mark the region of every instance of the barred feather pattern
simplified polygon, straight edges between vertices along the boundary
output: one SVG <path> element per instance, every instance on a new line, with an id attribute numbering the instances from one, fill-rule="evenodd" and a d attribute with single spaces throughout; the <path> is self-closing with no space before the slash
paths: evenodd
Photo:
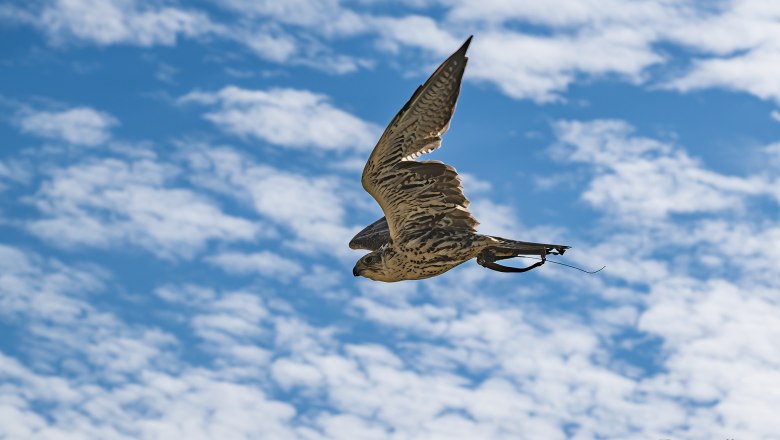
<path id="1" fill-rule="evenodd" d="M 404 227 L 423 227 L 414 224 L 409 220 L 420 220 L 420 216 L 431 216 L 424 225 L 430 225 L 433 220 L 469 228 L 473 231 L 478 222 L 467 212 L 468 201 L 464 196 L 460 180 L 455 169 L 440 162 L 432 161 L 419 163 L 414 161 L 417 156 L 432 151 L 441 145 L 441 136 L 448 128 L 459 94 L 462 77 L 467 60 L 465 55 L 470 40 L 446 60 L 416 92 L 396 116 L 385 131 L 369 158 L 363 172 L 362 183 L 367 192 L 378 201 L 387 218 L 391 237 L 397 237 Z"/>
<path id="2" fill-rule="evenodd" d="M 541 256 L 552 245 L 518 242 L 475 233 L 478 221 L 468 211 L 469 202 L 464 194 L 460 178 L 453 167 L 438 161 L 415 161 L 418 156 L 431 152 L 441 145 L 441 136 L 448 129 L 456 104 L 467 59 L 465 55 L 471 38 L 457 51 L 449 57 L 413 95 L 389 124 L 371 154 L 363 171 L 362 180 L 363 188 L 380 204 L 385 216 L 364 229 L 351 240 L 349 247 L 373 251 L 360 259 L 353 270 L 354 274 L 381 281 L 397 281 L 429 278 L 445 272 L 477 256 L 485 249 L 495 249 L 497 256 L 518 255 L 524 252 Z"/>

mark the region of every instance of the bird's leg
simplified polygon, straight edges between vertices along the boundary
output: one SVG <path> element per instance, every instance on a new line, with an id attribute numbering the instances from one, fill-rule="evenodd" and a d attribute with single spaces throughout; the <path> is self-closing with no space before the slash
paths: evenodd
<path id="1" fill-rule="evenodd" d="M 505 266 L 495 263 L 495 261 L 505 259 L 512 258 L 515 256 L 496 256 L 496 250 L 502 251 L 504 249 L 488 248 L 480 253 L 477 258 L 478 264 L 495 271 L 517 273 L 526 272 L 542 265 L 546 262 L 546 250 L 541 253 L 541 260 L 525 268 L 518 268 Z M 510 251 L 510 249 L 506 249 L 506 251 Z"/>

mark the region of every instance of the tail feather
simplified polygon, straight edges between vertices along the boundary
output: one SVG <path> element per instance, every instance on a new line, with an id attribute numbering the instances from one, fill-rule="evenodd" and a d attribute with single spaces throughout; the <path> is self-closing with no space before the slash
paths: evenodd
<path id="1" fill-rule="evenodd" d="M 496 237 L 490 236 L 499 242 L 496 246 L 495 256 L 508 258 L 520 255 L 538 255 L 563 254 L 571 246 L 553 244 L 526 242 L 507 239 L 499 237 Z"/>

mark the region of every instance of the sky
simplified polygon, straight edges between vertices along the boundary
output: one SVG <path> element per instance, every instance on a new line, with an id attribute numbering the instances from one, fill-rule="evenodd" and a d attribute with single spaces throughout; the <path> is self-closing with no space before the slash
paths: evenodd
<path id="1" fill-rule="evenodd" d="M 467 0 L 225 0 L 10 0 L 0 6 L 0 439 L 241 439 L 740 439 L 779 438 L 775 412 L 780 404 L 780 8 L 778 1 Z M 444 161 L 459 170 L 481 233 L 573 246 L 557 261 L 603 271 L 593 276 L 550 263 L 525 274 L 495 273 L 470 262 L 434 279 L 386 284 L 352 277 L 351 268 L 363 252 L 348 249 L 350 237 L 383 214 L 358 181 L 364 163 L 384 127 L 435 67 L 473 33 L 459 105 L 441 148 L 426 158 Z"/>

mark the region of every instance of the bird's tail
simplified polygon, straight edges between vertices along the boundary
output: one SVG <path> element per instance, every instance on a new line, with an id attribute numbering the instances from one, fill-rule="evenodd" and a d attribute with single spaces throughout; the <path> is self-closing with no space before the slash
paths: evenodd
<path id="1" fill-rule="evenodd" d="M 540 256 L 555 255 L 562 255 L 570 246 L 551 244 L 527 242 L 513 240 L 491 236 L 491 237 L 499 242 L 492 248 L 496 257 L 500 259 L 515 257 L 521 255 L 536 255 Z"/>

